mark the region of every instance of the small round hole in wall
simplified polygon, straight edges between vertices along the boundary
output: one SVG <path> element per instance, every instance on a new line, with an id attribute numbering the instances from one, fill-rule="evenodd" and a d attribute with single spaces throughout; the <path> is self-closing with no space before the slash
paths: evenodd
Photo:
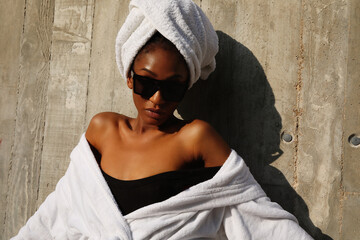
<path id="1" fill-rule="evenodd" d="M 349 136 L 348 140 L 349 144 L 353 147 L 360 147 L 360 136 L 356 134 L 353 134 Z"/>
<path id="2" fill-rule="evenodd" d="M 293 137 L 290 133 L 284 132 L 281 134 L 281 138 L 284 142 L 289 143 L 291 143 L 293 139 Z"/>

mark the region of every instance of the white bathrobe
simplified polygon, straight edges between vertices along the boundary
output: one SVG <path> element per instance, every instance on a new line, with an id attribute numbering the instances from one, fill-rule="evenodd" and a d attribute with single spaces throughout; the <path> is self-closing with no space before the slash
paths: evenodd
<path id="1" fill-rule="evenodd" d="M 186 190 L 164 201 L 146 206 L 124 216 L 120 212 L 87 141 L 83 133 L 78 145 L 74 149 L 71 154 L 71 161 L 68 169 L 57 185 L 55 191 L 51 193 L 33 216 L 13 239 L 109 239 L 113 240 L 142 239 L 278 239 L 312 239 L 298 224 L 295 217 L 281 208 L 278 204 L 271 202 L 254 179 L 240 156 L 233 150 L 223 165 L 213 178 L 193 186 Z"/>

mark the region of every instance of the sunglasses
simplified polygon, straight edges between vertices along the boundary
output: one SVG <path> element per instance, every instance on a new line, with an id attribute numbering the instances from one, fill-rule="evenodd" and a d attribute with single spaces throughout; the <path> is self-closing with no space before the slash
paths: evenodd
<path id="1" fill-rule="evenodd" d="M 141 95 L 143 98 L 147 99 L 151 98 L 159 89 L 161 95 L 165 101 L 177 102 L 181 101 L 184 96 L 188 86 L 187 84 L 179 83 L 179 82 L 163 80 L 164 81 L 156 80 L 151 78 L 138 75 L 131 69 L 131 76 L 133 80 L 133 87 L 134 93 Z"/>

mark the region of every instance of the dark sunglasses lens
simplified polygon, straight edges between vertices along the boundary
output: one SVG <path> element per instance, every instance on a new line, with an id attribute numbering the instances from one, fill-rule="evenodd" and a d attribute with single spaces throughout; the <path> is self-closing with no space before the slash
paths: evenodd
<path id="1" fill-rule="evenodd" d="M 134 77 L 134 91 L 135 93 L 140 95 L 146 99 L 148 99 L 152 96 L 154 95 L 157 90 L 157 87 L 154 82 L 150 80 L 146 80 Z"/>
<path id="2" fill-rule="evenodd" d="M 166 101 L 173 101 L 177 102 L 182 100 L 186 91 L 186 85 L 174 83 L 164 83 L 161 87 L 161 93 L 163 97 Z"/>

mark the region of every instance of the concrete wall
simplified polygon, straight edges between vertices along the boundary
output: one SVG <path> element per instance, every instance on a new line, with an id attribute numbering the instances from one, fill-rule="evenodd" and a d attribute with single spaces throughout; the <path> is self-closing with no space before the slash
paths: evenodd
<path id="1" fill-rule="evenodd" d="M 360 147 L 355 147 L 350 140 L 355 141 L 351 136 L 360 134 L 360 0 L 344 0 L 324 1 L 306 0 L 272 1 L 198 0 L 197 2 L 207 14 L 218 33 L 220 41 L 220 51 L 217 57 L 217 69 L 207 81 L 200 81 L 191 89 L 178 109 L 178 114 L 183 118 L 201 118 L 211 123 L 225 139 L 246 161 L 254 175 L 270 197 L 296 216 L 303 227 L 317 239 L 356 239 L 360 234 L 360 174 Z M 133 116 L 137 115 L 131 100 L 131 91 L 126 87 L 117 70 L 114 55 L 114 45 L 115 37 L 127 14 L 129 1 L 107 0 L 55 0 L 5 0 L 0 3 L 0 229 L 0 239 L 6 239 L 15 234 L 54 188 L 59 178 L 64 174 L 69 162 L 69 155 L 93 115 L 102 111 L 114 111 Z"/>

